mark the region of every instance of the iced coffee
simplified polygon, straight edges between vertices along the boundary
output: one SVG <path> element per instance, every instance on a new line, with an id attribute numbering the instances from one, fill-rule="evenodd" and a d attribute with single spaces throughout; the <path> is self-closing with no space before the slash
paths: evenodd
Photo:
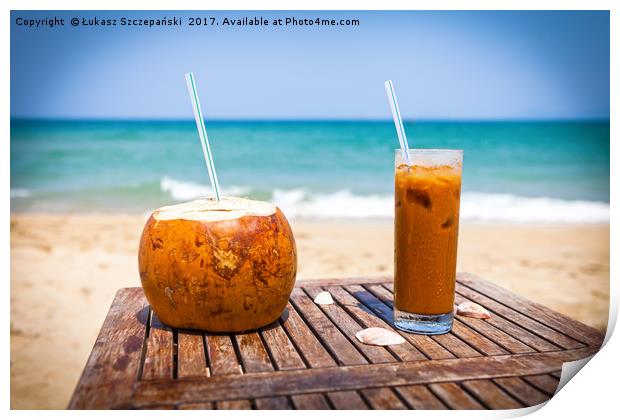
<path id="1" fill-rule="evenodd" d="M 401 151 L 397 149 L 395 171 L 395 232 L 394 319 L 396 327 L 411 332 L 426 334 L 441 334 L 450 331 L 452 324 L 455 286 L 462 164 L 462 150 L 411 149 L 409 153 L 409 163 Z"/>

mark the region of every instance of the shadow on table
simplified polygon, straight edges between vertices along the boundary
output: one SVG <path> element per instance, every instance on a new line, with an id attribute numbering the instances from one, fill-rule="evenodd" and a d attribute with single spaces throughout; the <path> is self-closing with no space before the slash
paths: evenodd
<path id="1" fill-rule="evenodd" d="M 140 311 L 136 312 L 135 316 L 139 323 L 147 327 L 147 331 L 161 329 L 159 330 L 179 332 L 180 331 L 191 334 L 202 334 L 217 335 L 221 336 L 231 334 L 227 332 L 214 332 L 196 329 L 184 329 L 172 327 L 169 326 L 160 321 L 156 314 L 150 310 L 150 306 L 145 306 Z M 249 333 L 270 330 L 276 328 L 280 322 L 286 322 L 289 316 L 288 309 L 285 309 L 279 319 L 268 325 L 257 329 L 237 332 L 237 334 Z"/>

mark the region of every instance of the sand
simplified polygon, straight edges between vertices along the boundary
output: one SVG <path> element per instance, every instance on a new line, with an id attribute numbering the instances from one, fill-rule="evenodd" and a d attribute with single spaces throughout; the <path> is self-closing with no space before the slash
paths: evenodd
<path id="1" fill-rule="evenodd" d="M 116 290 L 121 287 L 138 286 L 137 247 L 145 216 L 133 215 L 14 215 L 11 219 L 11 408 L 62 408 L 66 406 L 88 356 Z M 467 224 L 461 227 L 458 269 L 475 273 L 511 290 L 600 329 L 606 327 L 609 301 L 609 226 L 553 226 L 477 225 Z M 298 245 L 299 279 L 326 277 L 392 274 L 392 223 L 376 221 L 354 221 L 338 222 L 299 221 L 292 223 Z"/>

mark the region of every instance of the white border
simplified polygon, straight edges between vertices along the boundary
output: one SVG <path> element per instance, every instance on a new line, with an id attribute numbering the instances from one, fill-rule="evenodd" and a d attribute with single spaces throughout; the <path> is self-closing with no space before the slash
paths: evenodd
<path id="1" fill-rule="evenodd" d="M 362 0 L 351 2 L 335 0 L 297 1 L 293 3 L 281 0 L 259 1 L 198 1 L 184 0 L 176 1 L 98 0 L 86 2 L 71 0 L 47 1 L 9 0 L 2 2 L 4 11 L 0 29 L 3 63 L 0 67 L 0 75 L 3 87 L 2 112 L 0 119 L 0 130 L 4 133 L 0 163 L 6 175 L 0 178 L 0 184 L 4 193 L 0 210 L 4 222 L 0 226 L 1 244 L 0 271 L 2 275 L 5 305 L 2 314 L 2 351 L 4 362 L 1 367 L 4 381 L 2 396 L 4 406 L 8 411 L 10 403 L 10 351 L 9 334 L 10 312 L 10 241 L 9 230 L 10 204 L 9 167 L 10 77 L 9 73 L 10 47 L 10 10 L 201 10 L 455 10 L 611 10 L 611 154 L 611 242 L 610 247 L 611 255 L 619 255 L 618 230 L 614 222 L 618 213 L 616 198 L 619 192 L 618 169 L 620 151 L 617 144 L 619 140 L 617 103 L 620 69 L 618 65 L 618 27 L 619 23 L 617 2 L 573 0 L 566 1 L 548 0 L 497 1 L 483 0 L 465 1 L 461 0 L 411 1 L 406 2 L 389 0 L 376 1 Z M 608 418 L 616 411 L 614 401 L 617 397 L 615 379 L 620 370 L 617 356 L 620 352 L 618 338 L 608 336 L 608 344 L 593 359 L 575 380 L 570 381 L 545 407 L 534 414 L 536 418 L 578 417 L 585 418 Z M 415 414 L 426 417 L 490 418 L 509 417 L 524 414 L 524 409 L 516 412 L 427 412 Z M 609 333 L 614 329 L 618 309 L 618 280 L 612 280 Z M 117 412 L 114 416 L 161 418 L 168 414 L 163 412 Z M 55 417 L 66 416 L 80 418 L 85 414 L 77 412 L 48 411 L 36 414 Z M 213 412 L 209 416 L 257 416 L 261 413 Z M 618 267 L 612 258 L 610 279 L 620 278 Z M 31 416 L 29 411 L 12 411 L 10 415 L 16 417 Z M 338 416 L 372 416 L 372 413 L 348 413 L 337 413 Z M 90 412 L 89 417 L 110 416 L 105 412 Z M 186 412 L 189 417 L 204 417 L 206 413 Z M 408 417 L 413 414 L 390 412 L 389 416 Z M 317 414 L 309 412 L 301 412 L 294 415 L 304 417 Z M 269 416 L 288 417 L 291 413 L 273 413 Z"/>

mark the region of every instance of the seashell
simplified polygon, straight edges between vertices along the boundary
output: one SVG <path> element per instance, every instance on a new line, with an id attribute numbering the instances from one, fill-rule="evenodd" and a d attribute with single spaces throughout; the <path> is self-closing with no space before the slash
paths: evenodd
<path id="1" fill-rule="evenodd" d="M 457 306 L 457 314 L 462 316 L 481 319 L 487 319 L 491 317 L 491 315 L 488 310 L 476 303 L 469 301 L 465 301 Z"/>
<path id="2" fill-rule="evenodd" d="M 326 291 L 322 291 L 324 292 L 321 292 L 315 297 L 314 302 L 318 304 L 325 305 L 331 304 L 335 303 L 330 293 Z"/>
<path id="3" fill-rule="evenodd" d="M 360 331 L 356 333 L 356 338 L 361 342 L 368 345 L 385 346 L 400 344 L 404 343 L 405 339 L 398 334 L 392 331 L 383 328 L 371 327 Z"/>

